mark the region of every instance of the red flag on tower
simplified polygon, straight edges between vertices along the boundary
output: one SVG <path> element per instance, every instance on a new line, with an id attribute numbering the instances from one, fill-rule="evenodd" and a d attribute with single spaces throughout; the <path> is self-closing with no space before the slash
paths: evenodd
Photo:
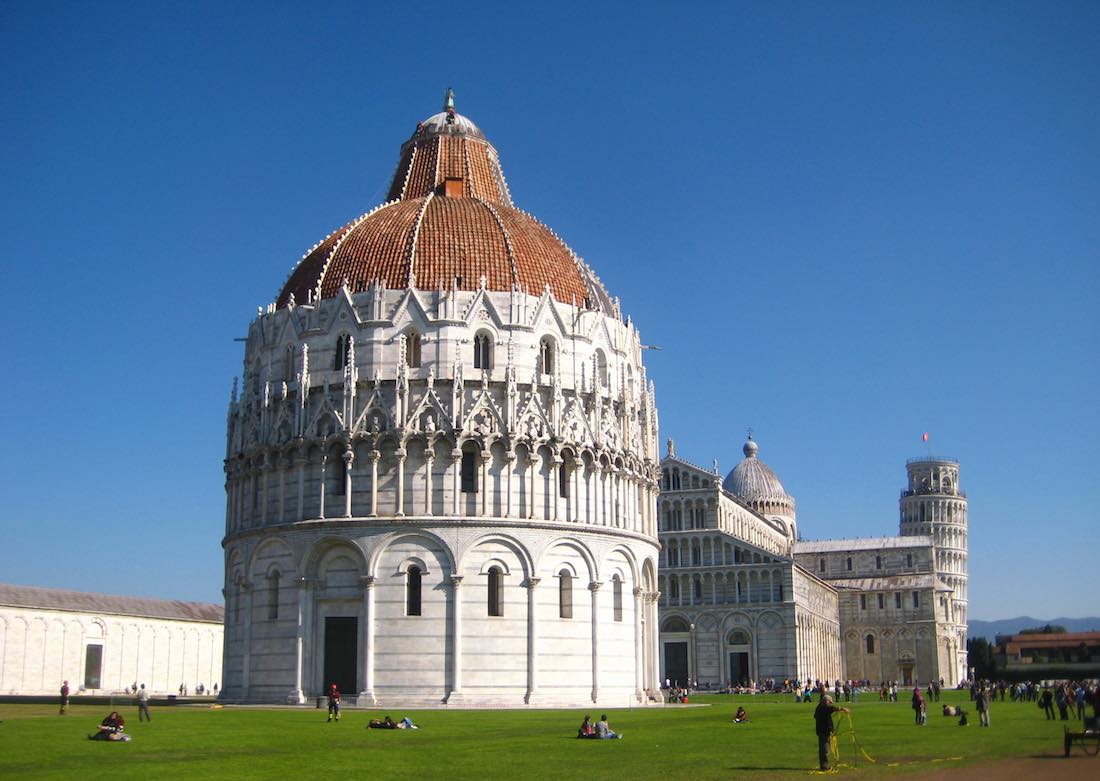
<path id="1" fill-rule="evenodd" d="M 929 440 L 929 434 L 925 431 L 922 435 L 922 441 L 926 442 L 926 444 Z"/>

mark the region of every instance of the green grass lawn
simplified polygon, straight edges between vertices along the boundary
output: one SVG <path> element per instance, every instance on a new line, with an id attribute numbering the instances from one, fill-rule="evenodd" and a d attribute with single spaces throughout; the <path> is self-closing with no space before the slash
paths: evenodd
<path id="1" fill-rule="evenodd" d="M 789 697 L 712 696 L 692 698 L 710 707 L 673 706 L 608 712 L 611 726 L 625 735 L 621 741 L 582 741 L 574 738 L 584 711 L 362 711 L 346 708 L 340 723 L 328 724 L 323 711 L 300 709 L 153 707 L 153 723 L 139 723 L 134 705 L 122 709 L 133 742 L 113 743 L 86 740 L 108 709 L 97 706 L 74 706 L 66 717 L 57 716 L 55 706 L 0 705 L 0 779 L 88 778 L 90 772 L 110 779 L 347 777 L 389 779 L 425 778 L 640 779 L 724 779 L 747 773 L 762 778 L 798 778 L 817 767 L 812 704 L 794 704 Z M 878 763 L 841 772 L 875 779 L 1015 756 L 1060 753 L 1063 722 L 1047 722 L 1035 704 L 998 703 L 991 712 L 992 728 L 981 728 L 965 693 L 949 692 L 944 702 L 963 702 L 974 718 L 966 729 L 939 714 L 939 705 L 931 703 L 927 726 L 917 729 L 908 702 L 882 703 L 868 694 L 852 705 L 855 732 L 864 748 Z M 422 728 L 418 731 L 367 730 L 367 720 L 388 714 L 398 719 L 408 714 Z M 750 724 L 735 725 L 729 720 L 737 703 L 749 710 Z M 852 745 L 842 738 L 842 762 L 853 762 Z"/>

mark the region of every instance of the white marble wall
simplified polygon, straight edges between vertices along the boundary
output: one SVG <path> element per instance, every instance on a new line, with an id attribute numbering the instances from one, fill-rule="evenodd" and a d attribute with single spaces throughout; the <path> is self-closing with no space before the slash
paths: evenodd
<path id="1" fill-rule="evenodd" d="M 108 693 L 128 687 L 134 682 L 143 683 L 154 693 L 176 693 L 181 683 L 186 684 L 192 693 L 199 682 L 209 688 L 222 681 L 223 625 L 201 622 L 0 606 L 0 693 L 25 695 L 56 694 L 66 678 L 74 695 L 79 692 L 85 681 L 86 647 L 90 644 L 103 646 L 100 687 L 87 693 Z"/>

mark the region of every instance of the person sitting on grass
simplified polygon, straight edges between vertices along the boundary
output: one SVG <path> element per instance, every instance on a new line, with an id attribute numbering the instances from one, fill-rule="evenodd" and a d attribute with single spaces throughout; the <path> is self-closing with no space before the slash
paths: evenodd
<path id="1" fill-rule="evenodd" d="M 615 733 L 609 726 L 606 714 L 604 714 L 596 725 L 596 734 L 599 739 L 622 739 L 622 734 Z"/>
<path id="2" fill-rule="evenodd" d="M 736 723 L 745 723 L 749 721 L 747 713 L 743 707 L 739 707 L 734 717 L 733 722 Z"/>
<path id="3" fill-rule="evenodd" d="M 592 739 L 596 738 L 596 731 L 594 726 L 590 719 L 590 715 L 586 714 L 577 734 L 577 739 Z"/>
<path id="4" fill-rule="evenodd" d="M 132 737 L 124 732 L 124 718 L 116 711 L 112 711 L 107 716 L 100 724 L 96 733 L 88 736 L 90 740 L 123 741 L 129 741 Z"/>

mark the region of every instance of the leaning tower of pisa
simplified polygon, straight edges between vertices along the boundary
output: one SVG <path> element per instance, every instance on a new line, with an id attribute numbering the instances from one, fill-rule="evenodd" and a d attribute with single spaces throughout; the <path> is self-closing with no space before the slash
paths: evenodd
<path id="1" fill-rule="evenodd" d="M 968 555 L 968 502 L 966 493 L 959 488 L 959 464 L 957 460 L 931 456 L 911 459 L 907 462 L 908 485 L 900 497 L 900 535 L 925 535 L 932 538 L 936 548 L 935 573 L 938 579 L 952 591 L 938 595 L 935 606 L 937 623 L 941 631 L 940 668 L 952 683 L 966 677 L 966 654 Z"/>

